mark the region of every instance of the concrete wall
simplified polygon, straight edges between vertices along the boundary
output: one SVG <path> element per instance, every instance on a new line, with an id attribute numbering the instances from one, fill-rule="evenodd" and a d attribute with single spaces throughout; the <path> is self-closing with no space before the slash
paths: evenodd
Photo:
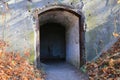
<path id="1" fill-rule="evenodd" d="M 79 43 L 80 45 L 79 40 L 79 18 L 74 16 L 71 17 L 73 18 L 69 18 L 73 20 L 70 24 L 69 22 L 69 26 L 66 32 L 66 52 L 67 56 L 65 57 L 67 57 L 67 61 L 70 63 L 71 63 L 76 66 L 78 66 L 76 67 L 80 66 L 80 49 L 79 51 L 80 48 Z"/>
<path id="2" fill-rule="evenodd" d="M 120 19 L 119 14 L 120 16 L 120 4 L 117 4 L 117 0 L 91 0 L 93 1 L 87 0 L 83 0 L 84 5 L 83 10 L 84 13 L 86 17 L 86 22 L 87 26 L 86 33 L 86 46 L 87 60 L 91 60 L 95 58 L 95 56 L 99 55 L 102 52 L 100 51 L 104 51 L 106 50 L 115 42 L 117 38 L 116 39 L 113 35 L 113 32 L 117 32 L 119 35 L 120 29 L 120 25 L 119 23 Z M 115 28 L 116 26 L 116 30 Z"/>
<path id="3" fill-rule="evenodd" d="M 44 6 L 48 4 L 49 1 L 49 4 L 59 3 L 63 3 L 69 5 L 71 5 L 78 9 L 79 9 L 85 14 L 87 27 L 86 32 L 86 48 L 87 60 L 91 60 L 101 52 L 101 50 L 108 49 L 110 45 L 111 44 L 117 39 L 113 37 L 112 34 L 115 29 L 115 23 L 116 25 L 116 32 L 119 33 L 120 31 L 120 23 L 119 25 L 120 17 L 120 4 L 117 4 L 117 0 L 31 0 L 33 1 L 32 3 L 27 1 L 28 0 L 10 0 L 8 1 L 9 9 L 5 9 L 5 3 L 4 5 L 0 5 L 0 38 L 3 38 L 10 43 L 10 48 L 7 50 L 13 50 L 13 49 L 17 51 L 18 49 L 21 53 L 26 48 L 30 48 L 33 55 L 34 47 L 33 49 L 34 41 L 34 36 L 33 27 L 35 26 L 34 24 L 34 20 L 32 17 L 32 11 L 36 8 L 46 7 Z M 66 22 L 67 24 L 67 19 Z M 44 19 L 43 17 L 42 19 Z M 62 20 L 61 22 L 63 22 Z"/>

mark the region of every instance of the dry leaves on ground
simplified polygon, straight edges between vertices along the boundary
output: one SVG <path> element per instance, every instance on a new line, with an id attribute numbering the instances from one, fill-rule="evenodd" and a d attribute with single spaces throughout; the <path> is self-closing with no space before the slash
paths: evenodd
<path id="1" fill-rule="evenodd" d="M 7 44 L 7 43 L 2 40 L 0 40 L 0 80 L 44 80 L 40 77 L 42 77 L 42 75 L 39 69 L 38 71 L 34 66 L 29 64 L 29 63 L 26 59 L 25 57 L 26 56 L 29 54 L 28 51 L 26 53 L 25 51 L 25 56 L 20 56 L 20 53 L 8 52 L 5 50 L 8 45 Z"/>
<path id="2" fill-rule="evenodd" d="M 88 62 L 86 65 L 87 72 L 89 76 L 89 79 L 92 80 L 120 80 L 120 38 L 109 50 L 103 53 L 102 54 L 96 61 Z"/>

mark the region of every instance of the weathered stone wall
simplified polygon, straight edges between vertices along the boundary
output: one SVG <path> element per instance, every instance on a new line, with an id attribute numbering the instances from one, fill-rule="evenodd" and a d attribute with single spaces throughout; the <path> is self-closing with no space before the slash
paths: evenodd
<path id="1" fill-rule="evenodd" d="M 117 4 L 117 0 L 91 0 L 93 1 L 87 0 L 83 0 L 84 5 L 83 10 L 84 14 L 85 12 L 86 20 L 87 27 L 86 32 L 86 47 L 87 59 L 90 60 L 92 59 L 102 51 L 100 50 L 104 50 L 110 47 L 113 42 L 117 39 L 112 36 L 113 33 L 115 31 L 118 33 L 120 32 L 120 23 L 119 25 L 120 18 L 119 13 L 120 15 L 120 4 Z M 115 29 L 115 25 L 116 25 L 116 30 Z M 116 24 L 115 23 L 115 19 L 116 20 Z"/>
<path id="2" fill-rule="evenodd" d="M 0 5 L 0 38 L 3 38 L 10 43 L 10 47 L 9 50 L 20 50 L 22 53 L 25 48 L 30 48 L 32 49 L 31 53 L 34 53 L 34 36 L 33 27 L 35 26 L 34 23 L 31 12 L 36 8 L 41 8 L 48 4 L 52 4 L 61 3 L 74 6 L 75 7 L 81 9 L 81 10 L 85 15 L 87 27 L 86 30 L 86 37 L 85 35 L 86 41 L 86 48 L 87 60 L 91 60 L 97 55 L 102 51 L 100 50 L 106 49 L 108 48 L 110 44 L 116 40 L 112 35 L 112 34 L 115 29 L 115 24 L 116 26 L 116 32 L 119 32 L 120 30 L 119 24 L 120 18 L 119 14 L 120 14 L 119 9 L 120 11 L 120 6 L 118 3 L 117 5 L 117 0 L 34 0 L 31 2 L 26 1 L 28 0 L 10 0 L 8 1 L 9 9 L 4 9 L 4 6 L 6 5 Z M 116 20 L 116 25 L 115 23 Z M 82 6 L 79 6 L 80 5 Z"/>

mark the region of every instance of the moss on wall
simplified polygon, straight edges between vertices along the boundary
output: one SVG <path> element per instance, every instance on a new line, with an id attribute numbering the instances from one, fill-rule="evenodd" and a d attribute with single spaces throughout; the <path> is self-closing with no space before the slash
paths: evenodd
<path id="1" fill-rule="evenodd" d="M 28 59 L 31 64 L 35 63 L 34 62 L 35 55 L 34 50 L 35 49 L 31 49 L 30 52 L 30 57 Z"/>

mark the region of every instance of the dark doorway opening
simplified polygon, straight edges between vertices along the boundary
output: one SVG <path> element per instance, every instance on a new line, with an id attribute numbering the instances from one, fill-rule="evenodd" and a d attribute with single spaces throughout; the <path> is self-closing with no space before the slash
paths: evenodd
<path id="1" fill-rule="evenodd" d="M 60 24 L 56 23 L 46 23 L 48 24 L 41 25 L 40 28 L 40 61 L 44 63 L 49 62 L 53 61 L 51 62 L 58 61 L 56 62 L 61 61 L 65 61 L 66 59 L 66 48 L 65 33 L 65 27 Z"/>

